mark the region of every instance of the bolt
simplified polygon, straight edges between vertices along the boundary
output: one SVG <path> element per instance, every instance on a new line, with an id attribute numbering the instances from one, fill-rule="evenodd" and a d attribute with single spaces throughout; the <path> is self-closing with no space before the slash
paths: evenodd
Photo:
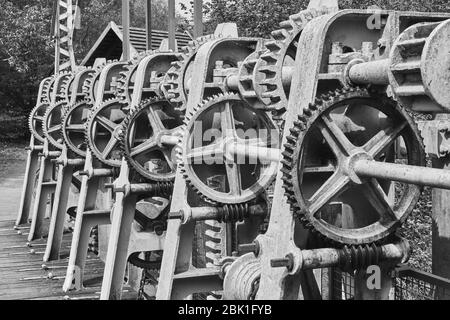
<path id="1" fill-rule="evenodd" d="M 256 255 L 254 256 L 259 256 L 260 251 L 260 247 L 259 242 L 256 241 L 250 244 L 245 244 L 239 245 L 238 252 L 239 250 L 239 254 L 253 253 Z"/>
<path id="2" fill-rule="evenodd" d="M 290 254 L 288 254 L 285 258 L 277 259 L 272 259 L 271 262 L 271 267 L 274 268 L 280 268 L 284 267 L 288 269 L 288 271 L 292 271 L 294 262 L 293 261 L 293 256 Z"/>
<path id="3" fill-rule="evenodd" d="M 31 242 L 27 242 L 26 245 L 27 247 L 31 248 L 32 246 Z"/>
<path id="4" fill-rule="evenodd" d="M 31 255 L 33 255 L 37 252 L 33 249 L 31 249 L 30 252 Z"/>
<path id="5" fill-rule="evenodd" d="M 168 218 L 170 220 L 183 220 L 184 218 L 184 212 L 185 211 L 181 210 L 178 212 L 173 212 L 169 213 Z"/>
<path id="6" fill-rule="evenodd" d="M 16 224 L 14 227 L 14 230 L 19 230 L 19 228 Z"/>
<path id="7" fill-rule="evenodd" d="M 71 300 L 71 298 L 67 295 L 62 298 L 65 300 Z"/>
<path id="8" fill-rule="evenodd" d="M 49 272 L 47 276 L 48 279 L 53 279 L 54 277 L 53 273 L 51 272 Z"/>
<path id="9" fill-rule="evenodd" d="M 47 265 L 46 264 L 42 264 L 41 268 L 43 269 L 41 270 L 48 270 L 49 269 Z"/>
<path id="10" fill-rule="evenodd" d="M 17 233 L 18 235 L 22 235 L 22 231 L 18 230 Z"/>

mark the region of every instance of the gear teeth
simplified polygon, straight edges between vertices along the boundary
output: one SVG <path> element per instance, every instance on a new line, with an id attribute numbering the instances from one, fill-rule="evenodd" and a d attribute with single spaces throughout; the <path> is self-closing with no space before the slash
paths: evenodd
<path id="1" fill-rule="evenodd" d="M 404 109 L 393 101 L 384 96 L 380 96 L 376 93 L 372 93 L 366 88 L 356 87 L 347 89 L 340 89 L 321 96 L 320 100 L 316 99 L 314 104 L 310 104 L 303 114 L 298 116 L 298 121 L 294 121 L 293 128 L 290 129 L 290 135 L 286 137 L 286 141 L 282 155 L 282 179 L 286 197 L 291 206 L 291 209 L 296 218 L 321 241 L 328 244 L 339 247 L 345 245 L 349 245 L 352 261 L 359 265 L 366 259 L 367 247 L 356 246 L 350 243 L 344 236 L 325 233 L 316 228 L 317 220 L 311 220 L 312 218 L 308 211 L 307 203 L 300 191 L 301 187 L 298 180 L 296 168 L 299 160 L 303 142 L 308 131 L 322 112 L 325 112 L 337 103 L 341 103 L 346 99 L 352 99 L 356 97 L 364 97 L 372 100 L 375 96 L 383 100 L 382 104 L 391 107 L 396 108 L 406 116 L 408 116 Z M 369 244 L 376 244 L 384 241 L 394 233 L 392 233 L 381 238 L 375 236 L 365 239 L 361 239 L 358 241 L 365 241 Z M 365 248 L 366 252 L 360 251 L 360 248 Z"/>
<path id="2" fill-rule="evenodd" d="M 280 23 L 281 29 L 272 32 L 272 40 L 267 41 L 264 48 L 260 51 L 264 52 L 259 59 L 265 63 L 257 63 L 257 70 L 262 76 L 256 85 L 261 86 L 264 90 L 257 95 L 262 99 L 269 100 L 270 104 L 267 107 L 269 111 L 278 112 L 277 120 L 282 120 L 282 112 L 286 109 L 288 97 L 283 87 L 282 80 L 282 70 L 285 63 L 285 59 L 289 52 L 294 51 L 298 44 L 298 39 L 303 29 L 310 20 L 322 14 L 326 11 L 306 10 L 294 15 L 290 16 L 288 20 Z M 280 126 L 284 126 L 281 122 Z"/>
<path id="3" fill-rule="evenodd" d="M 73 105 L 68 105 L 66 108 L 62 118 L 62 128 L 61 128 L 65 143 L 68 147 L 71 150 L 76 154 L 84 158 L 86 155 L 86 151 L 81 149 L 80 146 L 74 144 L 71 140 L 65 128 L 72 113 L 74 111 L 83 105 L 89 106 L 89 109 L 93 108 L 92 107 L 89 100 L 85 99 L 84 99 L 80 101 L 79 101 Z M 84 145 L 86 146 L 85 142 Z"/>
<path id="4" fill-rule="evenodd" d="M 51 105 L 47 108 L 45 113 L 43 117 L 44 118 L 42 122 L 42 128 L 44 135 L 48 142 L 56 148 L 60 150 L 63 148 L 62 141 L 60 144 L 59 140 L 55 140 L 53 136 L 51 136 L 48 130 L 47 125 L 48 120 L 54 111 L 58 110 L 59 108 L 60 112 L 60 117 L 63 113 L 63 111 L 67 106 L 67 101 L 63 100 L 53 105 Z M 59 120 L 59 123 L 62 123 L 62 118 L 61 116 Z M 63 139 L 62 137 L 61 135 L 61 139 Z"/>
<path id="5" fill-rule="evenodd" d="M 40 135 L 35 126 L 34 121 L 35 114 L 36 114 L 43 109 L 47 109 L 50 105 L 47 103 L 41 103 L 34 107 L 30 113 L 28 120 L 29 129 L 30 131 L 36 139 L 40 142 L 44 142 L 45 138 L 45 137 Z M 43 114 L 42 116 L 39 116 L 42 118 L 41 122 L 43 122 L 44 116 Z M 42 124 L 39 125 L 42 127 Z M 45 115 L 45 110 L 44 113 Z"/>
<path id="6" fill-rule="evenodd" d="M 183 53 L 179 53 L 177 57 L 179 61 L 174 61 L 162 83 L 163 93 L 165 98 L 172 103 L 179 112 L 185 112 L 187 100 L 187 95 L 184 87 L 185 81 L 186 71 L 188 68 L 194 61 L 197 52 L 202 45 L 208 42 L 219 38 L 213 35 L 209 35 L 201 37 L 189 42 L 187 46 L 182 49 Z"/>
<path id="7" fill-rule="evenodd" d="M 130 139 L 126 138 L 129 136 L 131 128 L 133 127 L 139 116 L 144 110 L 150 107 L 159 103 L 168 103 L 168 101 L 164 99 L 158 98 L 150 98 L 141 102 L 137 107 L 130 111 L 123 121 L 122 124 L 122 128 L 123 128 L 120 141 L 120 148 L 124 157 L 134 172 L 146 179 L 153 181 L 166 182 L 170 182 L 174 180 L 176 172 L 175 171 L 170 174 L 162 174 L 148 171 L 143 169 L 141 165 L 135 161 L 135 160 L 131 155 L 131 147 L 129 144 Z M 177 151 L 176 158 L 179 157 L 178 153 Z"/>
<path id="8" fill-rule="evenodd" d="M 101 162 L 111 167 L 115 168 L 119 168 L 121 165 L 121 161 L 117 160 L 105 159 L 102 154 L 97 148 L 95 144 L 95 140 L 96 138 L 91 135 L 93 124 L 97 114 L 103 109 L 113 104 L 123 104 L 120 99 L 116 98 L 111 98 L 104 101 L 97 107 L 92 109 L 88 118 L 85 125 L 85 142 L 86 144 L 92 152 L 92 155 L 96 158 Z M 92 100 L 87 100 L 90 102 Z"/>

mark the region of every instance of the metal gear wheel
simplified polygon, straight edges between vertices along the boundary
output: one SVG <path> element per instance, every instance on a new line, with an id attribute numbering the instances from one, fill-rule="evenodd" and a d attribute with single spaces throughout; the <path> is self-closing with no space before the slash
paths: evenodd
<path id="1" fill-rule="evenodd" d="M 124 104 L 117 98 L 113 98 L 105 101 L 91 112 L 87 121 L 85 130 L 86 138 L 86 143 L 94 156 L 103 163 L 112 167 L 121 167 L 122 154 L 119 143 L 121 138 L 122 123 L 129 111 L 128 106 Z"/>
<path id="2" fill-rule="evenodd" d="M 251 107 L 236 94 L 222 94 L 211 98 L 197 107 L 192 114 L 187 114 L 183 131 L 184 135 L 181 144 L 180 164 L 186 180 L 202 199 L 212 203 L 235 204 L 248 202 L 254 199 L 268 187 L 275 178 L 278 165 L 280 150 L 279 133 L 269 115 L 263 111 Z"/>
<path id="3" fill-rule="evenodd" d="M 49 143 L 58 149 L 62 149 L 64 141 L 62 131 L 62 118 L 64 111 L 68 104 L 67 100 L 63 100 L 55 104 L 52 104 L 47 108 L 42 121 L 42 130 L 45 137 Z"/>
<path id="4" fill-rule="evenodd" d="M 76 104 L 68 106 L 64 112 L 64 115 L 62 121 L 62 129 L 61 129 L 64 141 L 69 149 L 79 156 L 84 157 L 86 156 L 86 150 L 87 148 L 85 136 L 85 129 L 87 120 L 92 107 L 89 100 L 80 100 Z"/>
<path id="5" fill-rule="evenodd" d="M 131 167 L 135 169 L 139 174 L 145 178 L 156 181 L 171 181 L 175 179 L 177 167 L 176 153 L 175 149 L 179 141 L 181 133 L 180 132 L 183 122 L 182 117 L 168 101 L 164 99 L 153 98 L 143 101 L 137 108 L 132 110 L 126 117 L 123 123 L 121 145 L 124 155 Z"/>
<path id="6" fill-rule="evenodd" d="M 425 166 L 425 156 L 423 143 L 415 123 L 405 110 L 394 101 L 381 94 L 372 93 L 363 88 L 351 88 L 333 92 L 310 105 L 294 124 L 283 151 L 283 180 L 286 193 L 294 213 L 306 227 L 337 244 L 343 244 L 352 246 L 369 244 L 384 240 L 398 229 L 415 207 L 421 193 L 420 186 L 398 183 L 392 181 L 358 176 L 355 168 L 360 160 L 393 163 L 405 160 L 397 159 L 395 150 L 399 145 L 405 148 L 407 154 L 406 159 L 408 165 Z"/>

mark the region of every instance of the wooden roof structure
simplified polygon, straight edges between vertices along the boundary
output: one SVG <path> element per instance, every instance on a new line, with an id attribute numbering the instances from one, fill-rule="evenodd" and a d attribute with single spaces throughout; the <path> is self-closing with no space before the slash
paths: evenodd
<path id="1" fill-rule="evenodd" d="M 97 58 L 105 58 L 108 60 L 120 59 L 122 54 L 122 44 L 123 38 L 122 27 L 113 22 L 110 22 L 86 56 L 80 64 L 84 66 L 92 66 Z M 130 38 L 131 54 L 145 51 L 147 47 L 146 40 L 146 30 L 144 29 L 130 27 Z M 159 49 L 162 41 L 168 37 L 168 31 L 152 30 L 152 49 Z M 176 37 L 178 49 L 180 49 L 188 44 L 192 39 L 187 33 L 176 32 Z"/>

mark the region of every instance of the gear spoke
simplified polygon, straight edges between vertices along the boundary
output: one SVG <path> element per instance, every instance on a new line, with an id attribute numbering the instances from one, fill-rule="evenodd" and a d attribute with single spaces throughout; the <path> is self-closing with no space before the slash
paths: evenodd
<path id="1" fill-rule="evenodd" d="M 219 144 L 211 144 L 206 146 L 195 148 L 188 152 L 186 157 L 191 163 L 198 164 L 202 164 L 214 160 L 215 162 L 219 161 L 223 161 L 223 150 Z"/>
<path id="2" fill-rule="evenodd" d="M 113 137 L 109 140 L 109 141 L 102 153 L 102 156 L 105 158 L 107 158 L 114 149 L 118 142 L 118 140 Z"/>
<path id="3" fill-rule="evenodd" d="M 241 194 L 241 177 L 240 168 L 238 164 L 234 163 L 226 163 L 226 169 L 229 188 L 232 195 L 240 196 Z"/>
<path id="4" fill-rule="evenodd" d="M 156 111 L 152 108 L 148 108 L 147 111 L 147 116 L 150 124 L 152 128 L 155 133 L 162 131 L 165 128 L 161 121 L 161 120 Z"/>
<path id="5" fill-rule="evenodd" d="M 100 115 L 99 114 L 96 118 L 97 122 L 99 123 L 105 128 L 112 133 L 118 125 L 109 119 L 104 116 Z"/>
<path id="6" fill-rule="evenodd" d="M 171 151 L 167 149 L 163 149 L 162 152 L 167 163 L 172 171 L 174 171 L 176 170 L 176 166 L 174 161 L 172 159 Z"/>
<path id="7" fill-rule="evenodd" d="M 406 121 L 397 127 L 390 126 L 390 127 L 382 131 L 377 134 L 369 141 L 366 144 L 363 148 L 366 152 L 368 152 L 370 156 L 374 158 L 378 156 L 381 152 L 390 146 L 405 128 L 407 124 Z"/>
<path id="8" fill-rule="evenodd" d="M 66 127 L 67 132 L 68 131 L 77 132 L 84 132 L 85 130 L 85 125 L 83 124 L 72 124 Z"/>
<path id="9" fill-rule="evenodd" d="M 138 146 L 133 148 L 130 153 L 131 157 L 134 157 L 143 153 L 156 147 L 157 145 L 157 143 L 155 139 L 151 138 L 150 139 L 146 141 Z"/>
<path id="10" fill-rule="evenodd" d="M 341 155 L 348 156 L 355 147 L 348 139 L 343 132 L 338 126 L 331 118 L 329 114 L 321 116 L 322 122 L 318 123 L 318 126 L 324 138 L 338 158 L 343 157 Z"/>
<path id="11" fill-rule="evenodd" d="M 61 130 L 62 126 L 63 125 L 58 125 L 54 126 L 48 129 L 48 133 L 53 133 Z"/>
<path id="12" fill-rule="evenodd" d="M 310 203 L 309 208 L 309 212 L 310 216 L 313 216 L 335 197 L 344 192 L 350 181 L 349 177 L 342 175 L 338 170 L 322 185 L 308 201 Z"/>
<path id="13" fill-rule="evenodd" d="M 382 221 L 388 222 L 397 221 L 398 219 L 391 206 L 390 203 L 391 202 L 377 180 L 373 178 L 365 184 L 363 191 L 367 198 L 373 207 L 379 214 Z"/>
<path id="14" fill-rule="evenodd" d="M 221 124 L 222 136 L 224 139 L 228 137 L 235 137 L 236 133 L 235 126 L 235 121 L 230 101 L 226 101 L 222 111 L 221 114 Z"/>

